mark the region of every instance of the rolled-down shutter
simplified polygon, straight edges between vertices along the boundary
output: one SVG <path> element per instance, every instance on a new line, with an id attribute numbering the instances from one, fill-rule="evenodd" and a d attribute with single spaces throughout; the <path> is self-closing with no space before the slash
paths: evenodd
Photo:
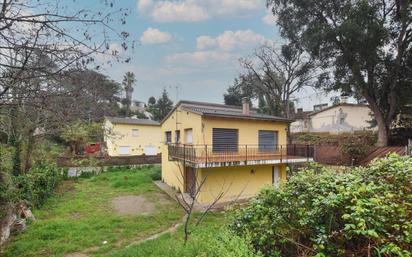
<path id="1" fill-rule="evenodd" d="M 276 148 L 277 150 L 277 131 L 268 131 L 260 130 L 259 133 L 259 151 L 274 151 Z"/>
<path id="2" fill-rule="evenodd" d="M 235 129 L 213 128 L 213 152 L 237 152 L 238 150 L 238 131 L 239 130 Z"/>

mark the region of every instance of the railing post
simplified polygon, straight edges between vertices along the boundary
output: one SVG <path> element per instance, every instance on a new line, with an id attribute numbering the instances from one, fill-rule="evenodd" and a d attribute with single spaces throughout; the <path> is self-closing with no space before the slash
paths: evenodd
<path id="1" fill-rule="evenodd" d="M 294 148 L 293 155 L 296 156 L 296 144 L 294 144 Z"/>
<path id="2" fill-rule="evenodd" d="M 282 164 L 283 155 L 282 150 L 283 152 L 282 145 L 280 145 L 280 146 L 280 161 Z"/>
<path id="3" fill-rule="evenodd" d="M 184 166 L 185 168 L 186 156 L 186 144 L 183 144 L 183 156 Z"/>
<path id="4" fill-rule="evenodd" d="M 208 148 L 206 143 L 205 148 L 205 164 L 207 168 L 208 160 Z"/>
<path id="5" fill-rule="evenodd" d="M 306 153 L 307 161 L 309 161 L 309 145 L 307 145 L 306 149 Z"/>
<path id="6" fill-rule="evenodd" d="M 245 165 L 247 165 L 247 164 L 248 158 L 247 160 L 248 156 L 247 153 L 248 149 L 247 145 L 245 145 Z"/>

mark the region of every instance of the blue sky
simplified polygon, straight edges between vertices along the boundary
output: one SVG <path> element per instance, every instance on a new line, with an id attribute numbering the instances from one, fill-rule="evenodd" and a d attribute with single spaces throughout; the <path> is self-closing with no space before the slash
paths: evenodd
<path id="1" fill-rule="evenodd" d="M 219 103 L 223 102 L 223 94 L 234 79 L 242 70 L 238 62 L 238 58 L 250 56 L 255 48 L 268 41 L 278 43 L 282 42 L 272 16 L 265 6 L 265 0 L 122 0 L 117 3 L 115 7 L 128 8 L 131 12 L 125 26 L 115 25 L 120 30 L 125 30 L 130 33 L 130 37 L 140 42 L 133 52 L 131 62 L 127 64 L 123 63 L 116 64 L 110 67 L 104 66 L 103 72 L 117 81 L 121 81 L 123 75 L 127 70 L 135 73 L 138 80 L 134 92 L 134 99 L 145 101 L 151 96 L 159 96 L 164 87 L 168 90 L 171 98 L 175 101 L 180 99 L 214 102 Z M 312 90 L 308 89 L 298 93 L 295 97 L 300 99 L 296 105 L 309 109 L 314 104 L 324 102 L 330 98 L 317 94 Z M 120 49 L 118 43 L 112 42 L 112 48 Z"/>

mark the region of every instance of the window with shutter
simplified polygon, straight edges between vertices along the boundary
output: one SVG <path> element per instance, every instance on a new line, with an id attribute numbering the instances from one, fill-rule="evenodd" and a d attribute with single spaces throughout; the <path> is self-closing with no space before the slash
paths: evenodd
<path id="1" fill-rule="evenodd" d="M 277 149 L 278 139 L 278 132 L 276 131 L 271 131 L 259 130 L 259 136 L 258 134 L 259 140 L 259 151 L 262 152 L 269 152 L 274 151 Z"/>
<path id="2" fill-rule="evenodd" d="M 180 130 L 176 130 L 175 133 L 175 143 L 179 144 L 180 142 Z"/>
<path id="3" fill-rule="evenodd" d="M 213 152 L 237 152 L 238 150 L 238 130 L 236 129 L 214 128 L 213 129 L 213 133 L 212 137 L 213 143 Z"/>
<path id="4" fill-rule="evenodd" d="M 185 129 L 185 144 L 193 144 L 193 130 L 191 129 Z"/>
<path id="5" fill-rule="evenodd" d="M 172 132 L 170 131 L 166 131 L 165 134 L 165 143 L 168 144 L 172 143 Z"/>

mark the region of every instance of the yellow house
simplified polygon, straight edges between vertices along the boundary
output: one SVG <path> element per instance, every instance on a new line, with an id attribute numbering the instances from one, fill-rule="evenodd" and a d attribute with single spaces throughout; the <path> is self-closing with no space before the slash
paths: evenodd
<path id="1" fill-rule="evenodd" d="M 161 151 L 161 132 L 160 123 L 152 120 L 128 118 L 106 117 L 104 125 L 106 147 L 109 156 L 125 156 L 148 155 L 158 155 Z"/>
<path id="2" fill-rule="evenodd" d="M 257 111 L 249 108 L 249 104 L 245 99 L 242 107 L 187 101 L 180 101 L 161 123 L 161 128 L 163 136 L 162 157 L 162 178 L 165 183 L 179 191 L 191 194 L 198 192 L 196 199 L 201 204 L 211 203 L 219 198 L 219 202 L 225 202 L 253 197 L 265 186 L 276 186 L 286 179 L 286 168 L 288 163 L 312 161 L 313 148 L 309 146 L 295 145 L 287 145 L 287 128 L 291 120 L 257 113 Z"/>

